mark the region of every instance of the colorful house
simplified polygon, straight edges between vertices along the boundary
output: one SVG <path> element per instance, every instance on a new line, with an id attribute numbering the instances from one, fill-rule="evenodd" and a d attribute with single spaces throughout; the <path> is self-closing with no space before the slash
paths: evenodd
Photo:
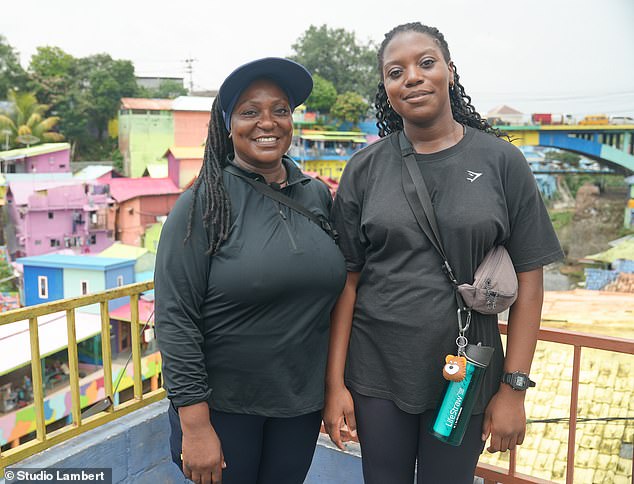
<path id="1" fill-rule="evenodd" d="M 146 228 L 150 225 L 156 223 L 158 218 L 168 214 L 182 191 L 168 178 L 161 179 L 143 178 L 113 178 L 110 182 L 110 195 L 119 203 L 116 214 L 116 239 L 125 244 L 139 246 L 143 246 L 143 238 Z"/>
<path id="2" fill-rule="evenodd" d="M 108 194 L 108 184 L 88 183 L 78 179 L 48 181 L 10 181 L 7 200 L 9 224 L 5 229 L 5 235 L 10 252 L 15 256 L 32 256 L 69 249 L 76 253 L 99 252 L 112 244 L 114 234 L 113 201 Z"/>
<path id="3" fill-rule="evenodd" d="M 164 217 L 159 217 L 159 222 L 149 225 L 146 229 L 144 238 L 143 242 L 143 246 L 151 252 L 156 253 L 158 246 L 158 244 L 165 219 Z"/>
<path id="4" fill-rule="evenodd" d="M 167 150 L 173 146 L 200 146 L 204 144 L 207 134 L 211 107 L 214 97 L 181 96 L 173 100 L 160 99 L 122 98 L 119 114 L 119 148 L 124 158 L 124 174 L 133 177 L 141 177 L 149 164 L 154 164 L 162 161 Z"/>
<path id="5" fill-rule="evenodd" d="M 151 252 L 146 248 L 142 247 L 129 245 L 118 242 L 115 243 L 97 255 L 99 257 L 103 257 L 123 259 L 131 259 L 135 260 L 134 270 L 135 274 L 139 273 L 143 273 L 154 270 L 155 264 L 155 253 Z M 135 277 L 135 282 L 139 282 L 139 279 Z"/>
<path id="6" fill-rule="evenodd" d="M 2 151 L 0 153 L 0 172 L 5 173 L 41 173 L 70 172 L 70 143 L 47 143 L 31 147 Z"/>
<path id="7" fill-rule="evenodd" d="M 198 174 L 202 165 L 204 154 L 204 146 L 186 147 L 179 147 L 175 146 L 168 149 L 165 155 L 168 161 L 168 177 L 173 181 L 175 185 L 181 188 L 187 187 Z"/>
<path id="8" fill-rule="evenodd" d="M 289 155 L 299 163 L 303 170 L 314 172 L 324 177 L 330 178 L 338 182 L 341 176 L 346 163 L 352 154 L 368 144 L 366 133 L 354 131 L 331 131 L 302 129 L 296 133 Z"/>
<path id="9" fill-rule="evenodd" d="M 24 266 L 24 289 L 25 305 L 32 305 L 98 292 L 132 283 L 135 281 L 134 271 L 135 259 L 122 259 L 91 256 L 49 254 L 37 256 L 20 258 L 15 261 Z M 120 298 L 109 302 L 109 310 L 115 309 L 128 302 L 126 298 Z M 98 305 L 83 307 L 84 311 L 93 313 L 99 311 Z"/>

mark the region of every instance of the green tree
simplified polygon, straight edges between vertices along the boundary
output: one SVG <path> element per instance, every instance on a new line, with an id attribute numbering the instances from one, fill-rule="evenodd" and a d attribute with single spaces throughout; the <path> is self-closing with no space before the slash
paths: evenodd
<path id="1" fill-rule="evenodd" d="M 28 76 L 26 72 L 20 64 L 18 55 L 14 48 L 8 44 L 5 37 L 0 34 L 0 100 L 6 99 L 10 90 L 24 90 L 27 88 Z"/>
<path id="2" fill-rule="evenodd" d="M 65 138 L 61 134 L 52 130 L 60 120 L 57 116 L 45 117 L 45 115 L 49 109 L 48 105 L 39 104 L 33 93 L 18 93 L 14 91 L 9 91 L 8 98 L 12 108 L 4 114 L 0 114 L 0 129 L 10 131 L 9 138 L 9 148 L 25 145 L 32 145 L 44 142 L 50 142 L 61 141 Z"/>
<path id="3" fill-rule="evenodd" d="M 9 264 L 2 260 L 0 260 L 0 292 L 17 292 L 17 277 L 14 277 L 14 273 L 13 269 Z"/>
<path id="4" fill-rule="evenodd" d="M 304 33 L 292 46 L 295 54 L 292 58 L 307 67 L 309 71 L 322 77 L 332 82 L 337 92 L 353 91 L 358 93 L 365 98 L 368 102 L 374 99 L 378 78 L 376 63 L 376 45 L 370 41 L 366 45 L 358 41 L 354 32 L 349 32 L 343 29 L 333 29 L 325 25 L 318 27 L 311 25 Z"/>
<path id="5" fill-rule="evenodd" d="M 40 102 L 50 105 L 55 110 L 58 104 L 63 103 L 73 85 L 76 72 L 76 59 L 58 47 L 44 46 L 46 47 L 38 47 L 36 53 L 31 58 L 29 66 L 29 72 L 31 79 L 31 87 Z"/>
<path id="6" fill-rule="evenodd" d="M 138 89 L 134 73 L 134 65 L 128 60 L 114 60 L 107 54 L 99 54 L 80 59 L 78 71 L 80 86 L 84 86 L 88 101 L 87 112 L 91 125 L 96 131 L 98 142 L 102 141 L 107 131 L 108 122 L 116 116 L 120 105 L 121 98 L 136 95 Z"/>
<path id="7" fill-rule="evenodd" d="M 568 164 L 573 167 L 578 168 L 581 156 L 574 153 L 562 150 L 550 150 L 545 153 L 545 159 L 550 160 L 557 161 Z"/>
<path id="8" fill-rule="evenodd" d="M 138 95 L 142 97 L 162 99 L 173 99 L 180 96 L 184 96 L 188 94 L 187 89 L 180 82 L 172 80 L 163 80 L 160 84 L 158 88 L 152 89 L 139 87 Z"/>
<path id="9" fill-rule="evenodd" d="M 329 113 L 337 97 L 337 92 L 332 82 L 325 79 L 318 74 L 314 74 L 313 78 L 314 84 L 312 92 L 305 104 L 309 110 L 316 111 L 325 114 Z"/>
<path id="10" fill-rule="evenodd" d="M 332 107 L 330 112 L 331 116 L 342 122 L 348 121 L 355 125 L 359 122 L 359 119 L 367 114 L 368 108 L 367 102 L 357 93 L 348 91 L 338 95 L 335 103 Z"/>

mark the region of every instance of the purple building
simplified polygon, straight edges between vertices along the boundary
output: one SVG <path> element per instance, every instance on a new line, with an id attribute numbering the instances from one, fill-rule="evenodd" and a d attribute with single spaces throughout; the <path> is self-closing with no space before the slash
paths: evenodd
<path id="1" fill-rule="evenodd" d="M 5 236 L 9 250 L 13 257 L 33 256 L 64 250 L 78 254 L 97 253 L 112 245 L 114 238 L 114 224 L 115 216 L 114 201 L 109 195 L 109 188 L 106 183 L 90 182 L 75 179 L 40 182 L 34 181 L 10 181 L 6 197 L 9 221 Z"/>
<path id="2" fill-rule="evenodd" d="M 70 143 L 47 143 L 27 148 L 17 149 L 5 151 L 0 151 L 0 173 L 50 173 L 71 172 L 70 159 Z"/>

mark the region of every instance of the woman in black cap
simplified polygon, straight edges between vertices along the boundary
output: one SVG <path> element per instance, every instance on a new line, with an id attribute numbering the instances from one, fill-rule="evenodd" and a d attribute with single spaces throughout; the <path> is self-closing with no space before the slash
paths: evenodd
<path id="1" fill-rule="evenodd" d="M 188 478 L 198 482 L 302 484 L 308 471 L 320 427 L 329 317 L 329 313 L 345 281 L 345 264 L 332 237 L 315 218 L 327 219 L 332 202 L 327 186 L 304 175 L 286 154 L 293 135 L 292 110 L 310 95 L 313 80 L 305 67 L 286 59 L 266 58 L 242 65 L 226 78 L 213 104 L 203 164 L 195 184 L 180 197 L 164 225 L 158 249 L 155 276 L 157 337 L 163 360 L 163 374 L 170 404 L 172 457 Z M 312 213 L 308 215 L 271 196 L 271 192 L 280 193 Z"/>

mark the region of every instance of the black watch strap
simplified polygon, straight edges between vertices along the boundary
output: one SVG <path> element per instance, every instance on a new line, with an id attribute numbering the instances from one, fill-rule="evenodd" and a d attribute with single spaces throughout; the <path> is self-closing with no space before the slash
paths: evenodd
<path id="1" fill-rule="evenodd" d="M 536 383 L 530 379 L 528 374 L 518 371 L 510 373 L 503 373 L 501 381 L 510 386 L 515 390 L 522 391 L 532 387 L 536 387 Z"/>

